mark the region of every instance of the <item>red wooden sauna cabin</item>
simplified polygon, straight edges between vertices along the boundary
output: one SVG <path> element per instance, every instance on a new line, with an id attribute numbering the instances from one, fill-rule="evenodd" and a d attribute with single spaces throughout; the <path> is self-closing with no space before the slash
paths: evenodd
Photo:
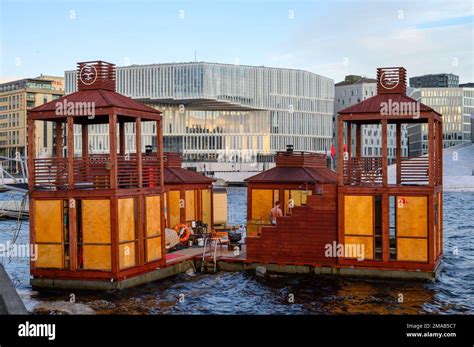
<path id="1" fill-rule="evenodd" d="M 115 92 L 115 65 L 100 61 L 78 63 L 77 70 L 78 91 L 30 110 L 28 114 L 28 164 L 30 199 L 30 233 L 31 243 L 37 246 L 37 258 L 31 260 L 32 285 L 38 287 L 105 288 L 127 286 L 131 278 L 136 280 L 141 275 L 165 265 L 164 235 L 162 228 L 164 217 L 162 212 L 163 176 L 161 117 L 160 112 Z M 35 146 L 35 122 L 54 122 L 55 148 L 53 158 L 37 157 Z M 109 135 L 105 153 L 89 153 L 90 143 L 88 132 L 91 125 L 102 127 Z M 142 122 L 154 122 L 158 133 L 155 151 L 143 153 L 145 146 L 149 147 L 152 143 L 142 143 Z M 125 127 L 133 129 L 132 141 L 127 141 L 131 150 L 126 152 Z"/>
<path id="2" fill-rule="evenodd" d="M 377 270 L 397 270 L 400 276 L 434 278 L 442 256 L 442 116 L 431 108 L 406 96 L 406 72 L 404 68 L 377 68 L 377 95 L 339 112 L 338 125 L 338 240 L 346 245 L 363 245 L 365 252 L 363 260 L 358 260 L 346 253 L 338 259 L 341 266 Z M 402 156 L 402 126 L 406 124 L 420 124 L 427 127 L 428 141 L 428 155 L 419 157 Z M 362 151 L 362 129 L 363 125 L 378 125 L 383 153 L 379 156 L 366 157 Z M 395 155 L 396 176 L 391 183 L 388 176 L 388 147 L 387 138 L 388 128 L 391 124 L 395 125 L 396 132 Z M 347 153 L 343 153 L 344 143 L 351 144 L 355 142 L 355 146 L 349 145 Z"/>
<path id="3" fill-rule="evenodd" d="M 182 168 L 182 155 L 179 153 L 166 152 L 164 158 L 165 209 L 166 228 L 173 228 L 180 224 L 184 224 L 188 226 L 192 226 L 193 222 L 200 224 L 206 224 L 210 230 L 213 225 L 213 198 L 212 185 L 215 180 L 193 171 Z"/>
<path id="4" fill-rule="evenodd" d="M 260 264 L 299 265 L 313 267 L 315 272 L 370 276 L 431 279 L 436 277 L 442 257 L 442 116 L 431 108 L 406 96 L 406 73 L 404 68 L 379 68 L 377 72 L 378 78 L 377 95 L 339 112 L 338 123 L 338 175 L 326 168 L 324 159 L 316 154 L 292 152 L 279 152 L 276 158 L 276 167 L 248 179 L 248 214 L 247 261 Z M 419 157 L 402 156 L 402 127 L 406 124 L 421 124 L 428 129 L 428 155 Z M 364 156 L 362 152 L 362 129 L 363 125 L 377 125 L 380 129 L 382 150 L 380 157 Z M 395 124 L 396 138 L 393 182 L 389 181 L 388 138 L 388 127 Z M 269 226 L 269 210 L 278 199 L 281 203 L 284 216 L 277 218 L 276 225 Z M 293 205 L 302 204 L 290 210 L 289 203 L 290 199 Z"/>
<path id="5" fill-rule="evenodd" d="M 335 265 L 338 259 L 325 257 L 324 247 L 328 243 L 332 244 L 337 238 L 337 174 L 327 167 L 327 155 L 307 152 L 294 152 L 290 146 L 286 152 L 277 152 L 276 157 L 276 167 L 258 174 L 247 179 L 248 184 L 247 225 L 247 258 L 249 262 L 303 265 Z M 276 200 L 280 202 L 282 211 L 284 216 L 277 219 L 276 225 L 272 226 L 269 219 L 269 213 Z"/>

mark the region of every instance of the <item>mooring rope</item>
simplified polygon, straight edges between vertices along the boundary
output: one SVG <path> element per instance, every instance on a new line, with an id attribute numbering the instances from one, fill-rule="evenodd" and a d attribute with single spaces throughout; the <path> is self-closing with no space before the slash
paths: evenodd
<path id="1" fill-rule="evenodd" d="M 11 247 L 10 250 L 11 250 L 13 246 L 16 242 L 18 238 L 19 234 L 21 230 L 23 218 L 22 220 L 22 214 L 26 206 L 27 199 L 28 197 L 28 193 L 24 193 L 22 198 L 19 210 L 18 215 L 16 226 L 16 230 L 15 228 L 14 230 Z M 11 263 L 12 259 L 11 252 L 9 252 L 9 263 Z"/>

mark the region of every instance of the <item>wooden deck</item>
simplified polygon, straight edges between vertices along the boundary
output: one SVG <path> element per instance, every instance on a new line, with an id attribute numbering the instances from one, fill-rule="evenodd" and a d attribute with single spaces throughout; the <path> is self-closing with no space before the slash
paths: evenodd
<path id="1" fill-rule="evenodd" d="M 166 267 L 180 263 L 189 260 L 201 260 L 203 253 L 203 247 L 194 246 L 194 247 L 184 249 L 170 253 L 166 254 Z M 221 260 L 226 261 L 235 261 L 246 262 L 247 258 L 246 249 L 246 245 L 242 245 L 242 250 L 239 251 L 239 254 L 235 254 L 234 251 L 229 251 L 225 245 L 221 249 L 218 245 L 216 256 L 217 261 Z M 207 246 L 206 255 L 206 261 L 212 261 L 213 254 Z"/>

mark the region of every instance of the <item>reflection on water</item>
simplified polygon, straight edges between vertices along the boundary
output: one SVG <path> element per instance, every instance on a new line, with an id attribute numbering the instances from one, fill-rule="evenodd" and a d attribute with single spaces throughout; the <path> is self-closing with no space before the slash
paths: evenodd
<path id="1" fill-rule="evenodd" d="M 444 226 L 445 238 L 444 247 L 445 257 L 439 281 L 431 283 L 403 280 L 389 280 L 355 279 L 331 276 L 297 275 L 268 275 L 264 278 L 256 276 L 253 271 L 244 272 L 188 275 L 182 274 L 171 278 L 129 289 L 105 293 L 75 292 L 76 304 L 70 303 L 70 292 L 60 291 L 35 293 L 29 286 L 28 260 L 21 259 L 3 260 L 29 310 L 38 313 L 88 313 L 95 312 L 101 314 L 358 314 L 375 313 L 379 314 L 454 313 L 474 313 L 474 229 L 472 219 L 474 212 L 474 194 L 460 193 L 444 193 Z M 228 197 L 229 205 L 229 220 L 237 224 L 245 221 L 246 190 L 242 188 L 230 188 Z M 0 242 L 11 240 L 14 222 L 1 222 Z M 18 242 L 28 242 L 27 225 L 22 228 Z M 294 295 L 294 303 L 289 302 L 290 294 Z"/>

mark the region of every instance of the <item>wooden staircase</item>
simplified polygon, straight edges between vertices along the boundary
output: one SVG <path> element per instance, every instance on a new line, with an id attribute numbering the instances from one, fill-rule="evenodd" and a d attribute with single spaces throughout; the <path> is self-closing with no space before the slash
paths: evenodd
<path id="1" fill-rule="evenodd" d="M 325 185 L 323 191 L 323 195 L 314 195 L 308 196 L 306 205 L 293 208 L 291 215 L 278 218 L 276 226 L 263 227 L 260 236 L 247 237 L 247 260 L 254 262 L 305 265 L 329 265 L 337 263 L 337 258 L 325 257 L 325 245 L 337 241 L 337 187 L 333 185 Z"/>

